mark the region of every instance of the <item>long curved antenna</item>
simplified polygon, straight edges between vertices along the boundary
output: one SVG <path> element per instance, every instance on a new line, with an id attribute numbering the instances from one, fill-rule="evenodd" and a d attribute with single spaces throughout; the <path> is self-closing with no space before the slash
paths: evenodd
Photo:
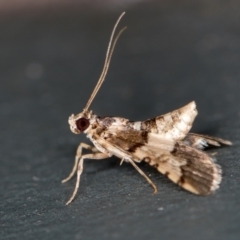
<path id="1" fill-rule="evenodd" d="M 107 50 L 106 56 L 103 69 L 99 79 L 88 101 L 85 108 L 84 107 L 84 111 L 87 111 L 89 107 L 96 95 L 101 86 L 105 79 L 110 63 L 113 52 L 114 49 L 117 41 L 121 34 L 126 28 L 126 27 L 121 30 L 113 41 L 114 34 L 118 24 L 123 16 L 124 16 L 125 12 L 123 12 L 120 16 L 115 24 L 112 32 Z"/>
<path id="2" fill-rule="evenodd" d="M 105 79 L 110 63 L 111 59 L 116 43 L 118 39 L 122 33 L 127 27 L 124 27 L 124 28 L 120 30 L 114 41 L 111 49 L 109 53 L 108 61 L 107 61 L 100 78 L 96 86 L 95 87 L 93 92 L 85 108 L 84 107 L 85 112 L 89 107 L 96 95 Z"/>

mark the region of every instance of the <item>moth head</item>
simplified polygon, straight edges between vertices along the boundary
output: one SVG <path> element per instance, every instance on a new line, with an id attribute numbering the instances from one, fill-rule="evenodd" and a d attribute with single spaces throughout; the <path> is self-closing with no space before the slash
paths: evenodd
<path id="1" fill-rule="evenodd" d="M 73 114 L 69 117 L 68 122 L 70 126 L 71 131 L 76 134 L 79 134 L 86 131 L 90 126 L 90 121 L 92 114 L 91 112 L 87 111 L 88 112 L 83 112 L 76 115 Z"/>

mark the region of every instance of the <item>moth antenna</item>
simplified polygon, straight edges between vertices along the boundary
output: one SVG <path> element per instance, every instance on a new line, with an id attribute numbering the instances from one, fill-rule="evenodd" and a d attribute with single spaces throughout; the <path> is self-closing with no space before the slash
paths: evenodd
<path id="1" fill-rule="evenodd" d="M 114 40 L 113 45 L 112 43 L 112 48 L 110 50 L 108 57 L 108 61 L 107 61 L 105 66 L 106 66 L 103 70 L 102 74 L 101 75 L 101 79 L 100 77 L 99 81 L 95 87 L 93 92 L 89 100 L 87 105 L 84 110 L 86 110 L 88 109 L 90 105 L 100 88 L 105 79 L 110 63 L 115 46 L 117 42 L 117 41 L 124 30 L 126 30 L 127 27 L 124 27 L 124 28 L 120 30 L 118 34 Z"/>
<path id="2" fill-rule="evenodd" d="M 123 12 L 120 16 L 115 24 L 112 32 L 110 38 L 106 54 L 106 56 L 103 69 L 99 79 L 88 101 L 84 109 L 84 111 L 87 111 L 92 102 L 100 88 L 105 79 L 107 72 L 109 68 L 110 63 L 114 48 L 118 39 L 122 33 L 126 28 L 126 27 L 120 30 L 113 42 L 113 38 L 117 27 L 122 17 L 124 16 L 125 12 Z"/>

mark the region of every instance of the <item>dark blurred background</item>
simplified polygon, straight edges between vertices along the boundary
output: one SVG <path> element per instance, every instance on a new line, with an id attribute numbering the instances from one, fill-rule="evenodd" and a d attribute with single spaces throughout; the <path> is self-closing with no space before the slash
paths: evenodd
<path id="1" fill-rule="evenodd" d="M 200 240 L 217 239 L 240 239 L 240 187 L 239 155 L 240 81 L 240 1 L 175 0 L 147 1 L 139 0 L 109 1 L 49 1 L 2 1 L 0 6 L 0 239 L 7 239 L 187 239 Z M 216 157 L 223 170 L 223 179 L 220 189 L 214 194 L 208 197 L 195 196 L 179 188 L 146 164 L 139 165 L 158 186 L 159 191 L 155 196 L 146 181 L 128 164 L 119 165 L 120 160 L 116 158 L 100 161 L 86 160 L 80 189 L 74 202 L 66 207 L 65 204 L 72 193 L 76 179 L 62 185 L 60 181 L 68 175 L 73 165 L 76 148 L 80 142 L 89 142 L 84 135 L 78 136 L 71 133 L 67 121 L 70 114 L 82 111 L 96 83 L 101 72 L 109 39 L 114 23 L 123 10 L 127 12 L 118 27 L 129 26 L 118 42 L 106 80 L 91 107 L 94 112 L 101 116 L 119 116 L 135 120 L 144 120 L 176 109 L 193 100 L 197 103 L 199 114 L 193 126 L 193 131 L 217 136 L 233 141 L 234 146 L 208 150 L 217 153 Z"/>

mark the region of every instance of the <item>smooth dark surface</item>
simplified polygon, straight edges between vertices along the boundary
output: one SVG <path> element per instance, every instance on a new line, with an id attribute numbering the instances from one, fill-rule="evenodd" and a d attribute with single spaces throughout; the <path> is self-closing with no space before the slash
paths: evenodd
<path id="1" fill-rule="evenodd" d="M 125 9 L 117 8 L 111 11 L 79 9 L 66 13 L 46 13 L 2 18 L 0 25 L 0 153 L 0 239 L 175 239 L 210 240 L 240 239 L 240 159 L 239 155 L 240 119 L 240 41 L 239 4 L 231 0 L 231 5 L 226 1 L 198 1 L 194 2 L 189 0 L 179 5 L 179 1 L 137 4 Z M 186 192 L 145 164 L 139 165 L 158 186 L 159 192 L 155 195 L 146 181 L 128 163 L 118 167 L 120 161 L 116 158 L 100 161 L 86 161 L 80 189 L 74 202 L 68 206 L 64 205 L 72 193 L 76 179 L 62 185 L 60 180 L 68 175 L 73 165 L 76 148 L 81 141 L 88 142 L 84 135 L 78 136 L 71 133 L 67 121 L 70 114 L 82 111 L 100 74 L 110 33 L 115 22 L 121 11 L 126 9 L 127 13 L 120 25 L 129 27 L 118 43 L 106 81 L 91 107 L 93 111 L 102 116 L 120 116 L 135 120 L 143 120 L 176 109 L 193 100 L 197 103 L 199 114 L 194 124 L 193 131 L 215 135 L 233 141 L 234 146 L 209 150 L 217 152 L 218 163 L 223 167 L 223 179 L 220 189 L 210 197 L 200 197 Z"/>

